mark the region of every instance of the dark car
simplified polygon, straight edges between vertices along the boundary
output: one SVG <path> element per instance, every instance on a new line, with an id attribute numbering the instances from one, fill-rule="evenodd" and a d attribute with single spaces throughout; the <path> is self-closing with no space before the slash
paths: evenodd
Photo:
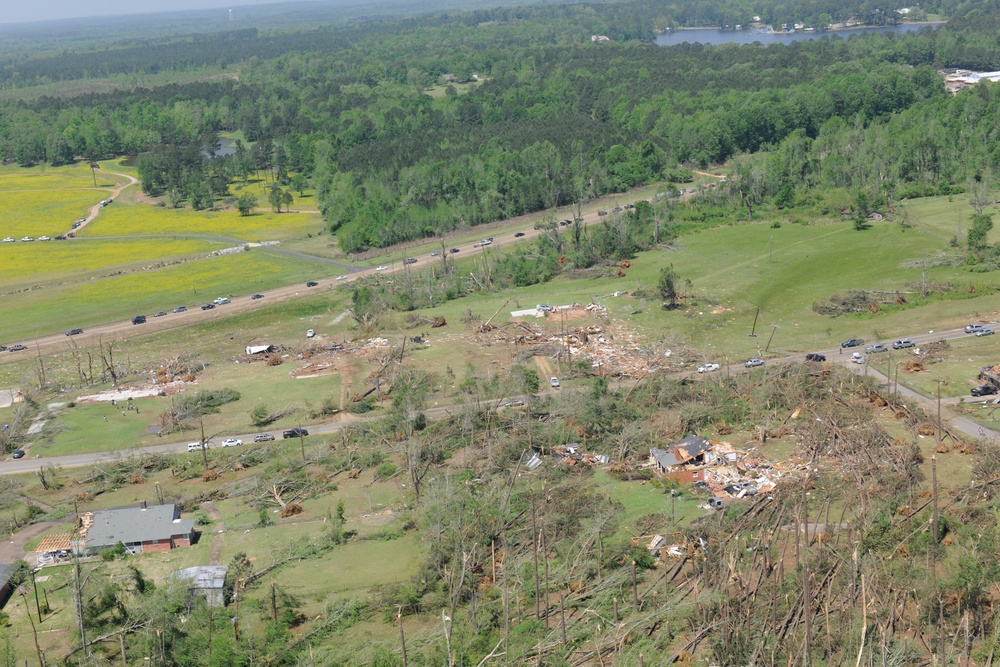
<path id="1" fill-rule="evenodd" d="M 970 393 L 973 397 L 992 395 L 997 394 L 997 388 L 992 385 L 987 384 L 985 385 L 979 386 L 972 389 Z"/>
<path id="2" fill-rule="evenodd" d="M 26 345 L 20 344 L 16 344 L 11 347 L 10 346 L 10 351 L 16 352 L 19 351 L 23 351 L 28 349 Z"/>
<path id="3" fill-rule="evenodd" d="M 131 320 L 132 324 L 135 325 L 146 323 L 146 316 L 142 315 L 137 315 L 139 316 L 134 316 Z"/>
<path id="4" fill-rule="evenodd" d="M 254 436 L 254 442 L 260 442 L 271 441 L 275 440 L 275 436 L 269 433 L 261 433 Z"/>
<path id="5" fill-rule="evenodd" d="M 862 346 L 864 343 L 864 339 L 855 338 L 851 338 L 841 343 L 841 348 L 849 348 Z"/>
<path id="6" fill-rule="evenodd" d="M 819 362 L 825 362 L 826 360 L 825 355 L 817 353 L 810 353 L 805 356 L 806 361 Z"/>
<path id="7" fill-rule="evenodd" d="M 460 249 L 458 248 L 452 248 L 448 251 L 452 254 L 454 254 L 460 252 Z"/>
<path id="8" fill-rule="evenodd" d="M 173 313 L 178 313 L 183 312 L 187 310 L 187 306 L 179 306 L 173 309 Z"/>
<path id="9" fill-rule="evenodd" d="M 79 328 L 75 328 L 66 332 L 65 336 L 71 336 L 78 335 L 83 333 L 83 329 Z"/>
<path id="10" fill-rule="evenodd" d="M 12 453 L 12 458 L 17 459 L 24 458 L 25 454 L 24 450 L 18 449 Z"/>
<path id="11" fill-rule="evenodd" d="M 256 293 L 251 296 L 251 299 L 254 300 L 264 298 L 262 294 Z"/>
<path id="12" fill-rule="evenodd" d="M 202 304 L 201 309 L 204 311 L 210 310 L 215 308 L 215 305 L 211 303 L 207 303 L 203 305 Z"/>
<path id="13" fill-rule="evenodd" d="M 515 239 L 516 238 L 520 238 L 525 236 L 525 233 L 523 232 L 518 232 L 514 234 Z"/>
<path id="14" fill-rule="evenodd" d="M 160 311 L 158 312 L 153 314 L 153 317 L 159 317 L 166 316 L 168 312 L 164 311 Z"/>
<path id="15" fill-rule="evenodd" d="M 0 352 L 9 350 L 8 349 L 8 347 L 4 345 L 0 345 Z"/>
<path id="16" fill-rule="evenodd" d="M 67 240 L 67 237 L 64 235 L 57 235 L 57 236 L 53 238 L 56 240 Z"/>
<path id="17" fill-rule="evenodd" d="M 303 428 L 295 427 L 288 430 L 283 431 L 283 439 L 288 439 L 303 436 L 309 435 L 308 430 Z"/>
<path id="18" fill-rule="evenodd" d="M 573 223 L 571 222 L 573 221 L 566 219 L 568 220 L 563 220 L 559 222 L 560 227 L 561 226 L 567 226 Z"/>
<path id="19" fill-rule="evenodd" d="M 318 286 L 319 283 L 315 281 L 308 281 L 306 284 L 307 287 L 313 287 Z"/>

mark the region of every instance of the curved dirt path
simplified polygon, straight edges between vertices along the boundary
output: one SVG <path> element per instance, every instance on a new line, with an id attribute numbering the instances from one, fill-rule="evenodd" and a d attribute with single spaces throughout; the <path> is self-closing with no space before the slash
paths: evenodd
<path id="1" fill-rule="evenodd" d="M 119 183 L 117 187 L 111 189 L 110 194 L 106 199 L 114 199 L 118 197 L 125 188 L 140 184 L 139 180 L 130 175 L 122 173 L 106 171 L 102 169 L 97 169 L 100 173 L 123 178 L 127 183 Z M 91 207 L 88 214 L 77 228 L 76 230 L 70 230 L 66 233 L 74 232 L 84 228 L 88 224 L 98 216 L 100 211 L 103 207 L 98 203 Z M 107 190 L 104 188 L 97 188 L 100 190 Z"/>

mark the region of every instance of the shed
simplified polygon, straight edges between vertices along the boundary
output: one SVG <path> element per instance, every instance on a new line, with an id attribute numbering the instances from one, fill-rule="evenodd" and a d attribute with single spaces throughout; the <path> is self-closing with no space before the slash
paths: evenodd
<path id="1" fill-rule="evenodd" d="M 219 607 L 224 605 L 223 590 L 225 579 L 228 569 L 227 565 L 209 565 L 192 567 L 176 571 L 171 575 L 172 579 L 188 583 L 188 589 L 192 597 L 198 595 L 203 596 L 208 607 Z"/>

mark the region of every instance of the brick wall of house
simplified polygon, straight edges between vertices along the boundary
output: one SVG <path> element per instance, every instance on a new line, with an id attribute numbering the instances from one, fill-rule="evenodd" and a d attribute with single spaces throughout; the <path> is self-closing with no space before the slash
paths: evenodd
<path id="1" fill-rule="evenodd" d="M 164 552 L 172 550 L 171 542 L 168 540 L 160 540 L 155 545 L 152 540 L 143 542 L 143 552 L 146 553 Z"/>
<path id="2" fill-rule="evenodd" d="M 688 483 L 688 484 L 700 481 L 705 481 L 706 468 L 696 468 L 698 469 L 679 470 L 668 472 L 662 476 L 680 483 Z"/>
<path id="3" fill-rule="evenodd" d="M 174 548 L 187 547 L 191 546 L 191 541 L 189 536 L 173 536 L 172 540 Z"/>

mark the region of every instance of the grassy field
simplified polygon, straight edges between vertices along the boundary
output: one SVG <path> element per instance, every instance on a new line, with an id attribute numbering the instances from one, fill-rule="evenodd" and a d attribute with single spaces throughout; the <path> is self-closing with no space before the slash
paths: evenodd
<path id="1" fill-rule="evenodd" d="M 85 216 L 91 207 L 107 196 L 107 191 L 67 190 L 46 190 L 44 191 L 8 191 L 0 192 L 0 229 L 4 235 L 19 239 L 23 236 L 58 235 L 66 233 L 75 219 Z"/>
<path id="2" fill-rule="evenodd" d="M 34 190 L 41 191 L 67 188 L 80 189 L 93 189 L 95 179 L 90 168 L 85 162 L 58 167 L 46 166 L 27 168 L 10 165 L 0 166 L 0 192 L 20 190 Z M 96 176 L 97 188 L 114 188 L 116 183 L 108 175 L 97 172 Z M 97 190 L 89 193 L 93 205 L 102 199 Z"/>
<path id="3" fill-rule="evenodd" d="M 120 201 L 102 210 L 97 219 L 80 232 L 79 237 L 114 236 L 127 236 L 157 234 L 188 234 L 214 236 L 250 241 L 276 240 L 317 231 L 323 226 L 316 223 L 315 216 L 307 214 L 259 212 L 242 218 L 236 210 L 206 211 L 194 211 L 190 209 L 174 209 L 124 201 Z"/>

